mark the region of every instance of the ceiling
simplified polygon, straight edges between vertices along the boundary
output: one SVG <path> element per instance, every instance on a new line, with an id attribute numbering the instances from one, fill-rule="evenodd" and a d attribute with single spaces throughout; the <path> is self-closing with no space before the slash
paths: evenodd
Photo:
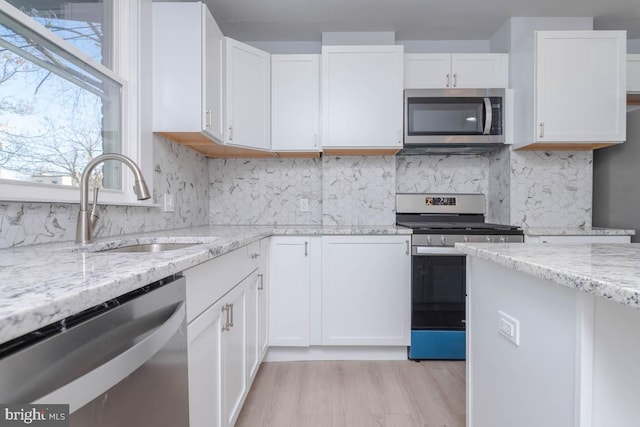
<path id="1" fill-rule="evenodd" d="M 488 40 L 510 16 L 526 17 L 594 17 L 595 28 L 601 30 L 627 30 L 629 38 L 640 39 L 640 3 L 636 0 L 401 0 L 205 0 L 225 35 L 244 41 L 321 41 L 321 32 L 350 31 L 396 31 L 396 40 Z"/>

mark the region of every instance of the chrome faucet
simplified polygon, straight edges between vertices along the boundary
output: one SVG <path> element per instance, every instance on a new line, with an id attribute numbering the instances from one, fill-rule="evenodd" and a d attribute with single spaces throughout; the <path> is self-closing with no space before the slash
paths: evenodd
<path id="1" fill-rule="evenodd" d="M 88 205 L 88 183 L 90 175 L 97 165 L 108 160 L 117 160 L 127 165 L 135 177 L 135 183 L 133 188 L 138 200 L 144 200 L 149 199 L 151 195 L 139 167 L 129 158 L 123 155 L 114 153 L 110 153 L 101 155 L 93 159 L 88 163 L 83 172 L 80 181 L 80 210 L 78 216 L 76 234 L 76 243 L 86 244 L 92 242 L 92 234 L 95 226 L 99 218 L 97 211 L 98 185 L 94 189 L 94 197 L 92 209 L 89 212 Z"/>

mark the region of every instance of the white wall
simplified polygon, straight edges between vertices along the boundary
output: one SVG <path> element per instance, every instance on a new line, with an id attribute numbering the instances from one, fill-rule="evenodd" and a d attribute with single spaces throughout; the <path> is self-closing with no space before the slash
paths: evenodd
<path id="1" fill-rule="evenodd" d="M 395 42 L 398 45 L 404 45 L 404 53 L 486 53 L 490 52 L 490 44 L 489 40 L 409 40 L 399 40 Z"/>

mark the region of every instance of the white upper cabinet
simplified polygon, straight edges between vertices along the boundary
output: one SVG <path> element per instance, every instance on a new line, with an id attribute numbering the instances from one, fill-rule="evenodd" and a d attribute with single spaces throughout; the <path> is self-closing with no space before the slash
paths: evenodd
<path id="1" fill-rule="evenodd" d="M 198 3 L 153 3 L 153 44 L 152 48 L 153 64 L 153 131 L 167 133 L 199 133 L 219 142 L 223 142 L 223 54 L 224 38 L 214 19 L 204 4 Z"/>
<path id="2" fill-rule="evenodd" d="M 535 36 L 535 63 L 534 118 L 533 141 L 541 143 L 562 143 L 567 142 L 588 143 L 600 142 L 605 143 L 620 142 L 626 140 L 626 36 L 624 31 L 538 31 Z"/>
<path id="3" fill-rule="evenodd" d="M 332 149 L 400 149 L 402 145 L 403 113 L 403 46 L 322 46 L 322 145 L 325 152 Z"/>
<path id="4" fill-rule="evenodd" d="M 271 130 L 272 134 L 271 147 L 273 151 L 319 151 L 320 71 L 320 55 L 271 55 Z"/>
<path id="5" fill-rule="evenodd" d="M 271 133 L 270 129 L 271 117 L 270 111 L 271 101 L 271 80 L 270 73 L 271 63 L 270 54 L 227 37 L 226 44 L 226 115 L 227 126 L 225 137 L 225 144 L 253 148 L 261 150 L 269 150 Z"/>
<path id="6" fill-rule="evenodd" d="M 451 54 L 404 54 L 404 89 L 411 89 L 434 88 L 447 88 L 451 83 L 450 79 L 451 67 Z"/>
<path id="7" fill-rule="evenodd" d="M 627 57 L 627 92 L 640 92 L 640 54 L 628 54 Z"/>
<path id="8" fill-rule="evenodd" d="M 508 54 L 404 54 L 405 63 L 404 72 L 404 87 L 413 89 L 426 88 L 508 88 Z"/>

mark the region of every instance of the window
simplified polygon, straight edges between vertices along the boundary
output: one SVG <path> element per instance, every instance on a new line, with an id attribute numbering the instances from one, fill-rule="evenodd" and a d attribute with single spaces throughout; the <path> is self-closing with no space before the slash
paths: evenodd
<path id="1" fill-rule="evenodd" d="M 137 34 L 137 3 L 124 0 L 47 1 L 11 0 L 14 8 L 0 2 L 0 179 L 1 183 L 0 200 L 68 201 L 77 202 L 80 175 L 90 160 L 103 153 L 116 152 L 127 155 L 140 164 L 136 96 L 130 89 L 137 86 L 126 81 L 135 77 L 136 61 L 130 58 L 137 53 L 135 39 L 126 38 L 126 46 L 116 46 L 117 33 Z M 117 203 L 132 200 L 122 189 L 131 187 L 120 163 L 107 161 L 92 178 L 92 182 L 114 192 L 110 195 L 103 195 L 100 200 Z M 119 27 L 118 23 L 129 24 L 129 28 Z"/>

